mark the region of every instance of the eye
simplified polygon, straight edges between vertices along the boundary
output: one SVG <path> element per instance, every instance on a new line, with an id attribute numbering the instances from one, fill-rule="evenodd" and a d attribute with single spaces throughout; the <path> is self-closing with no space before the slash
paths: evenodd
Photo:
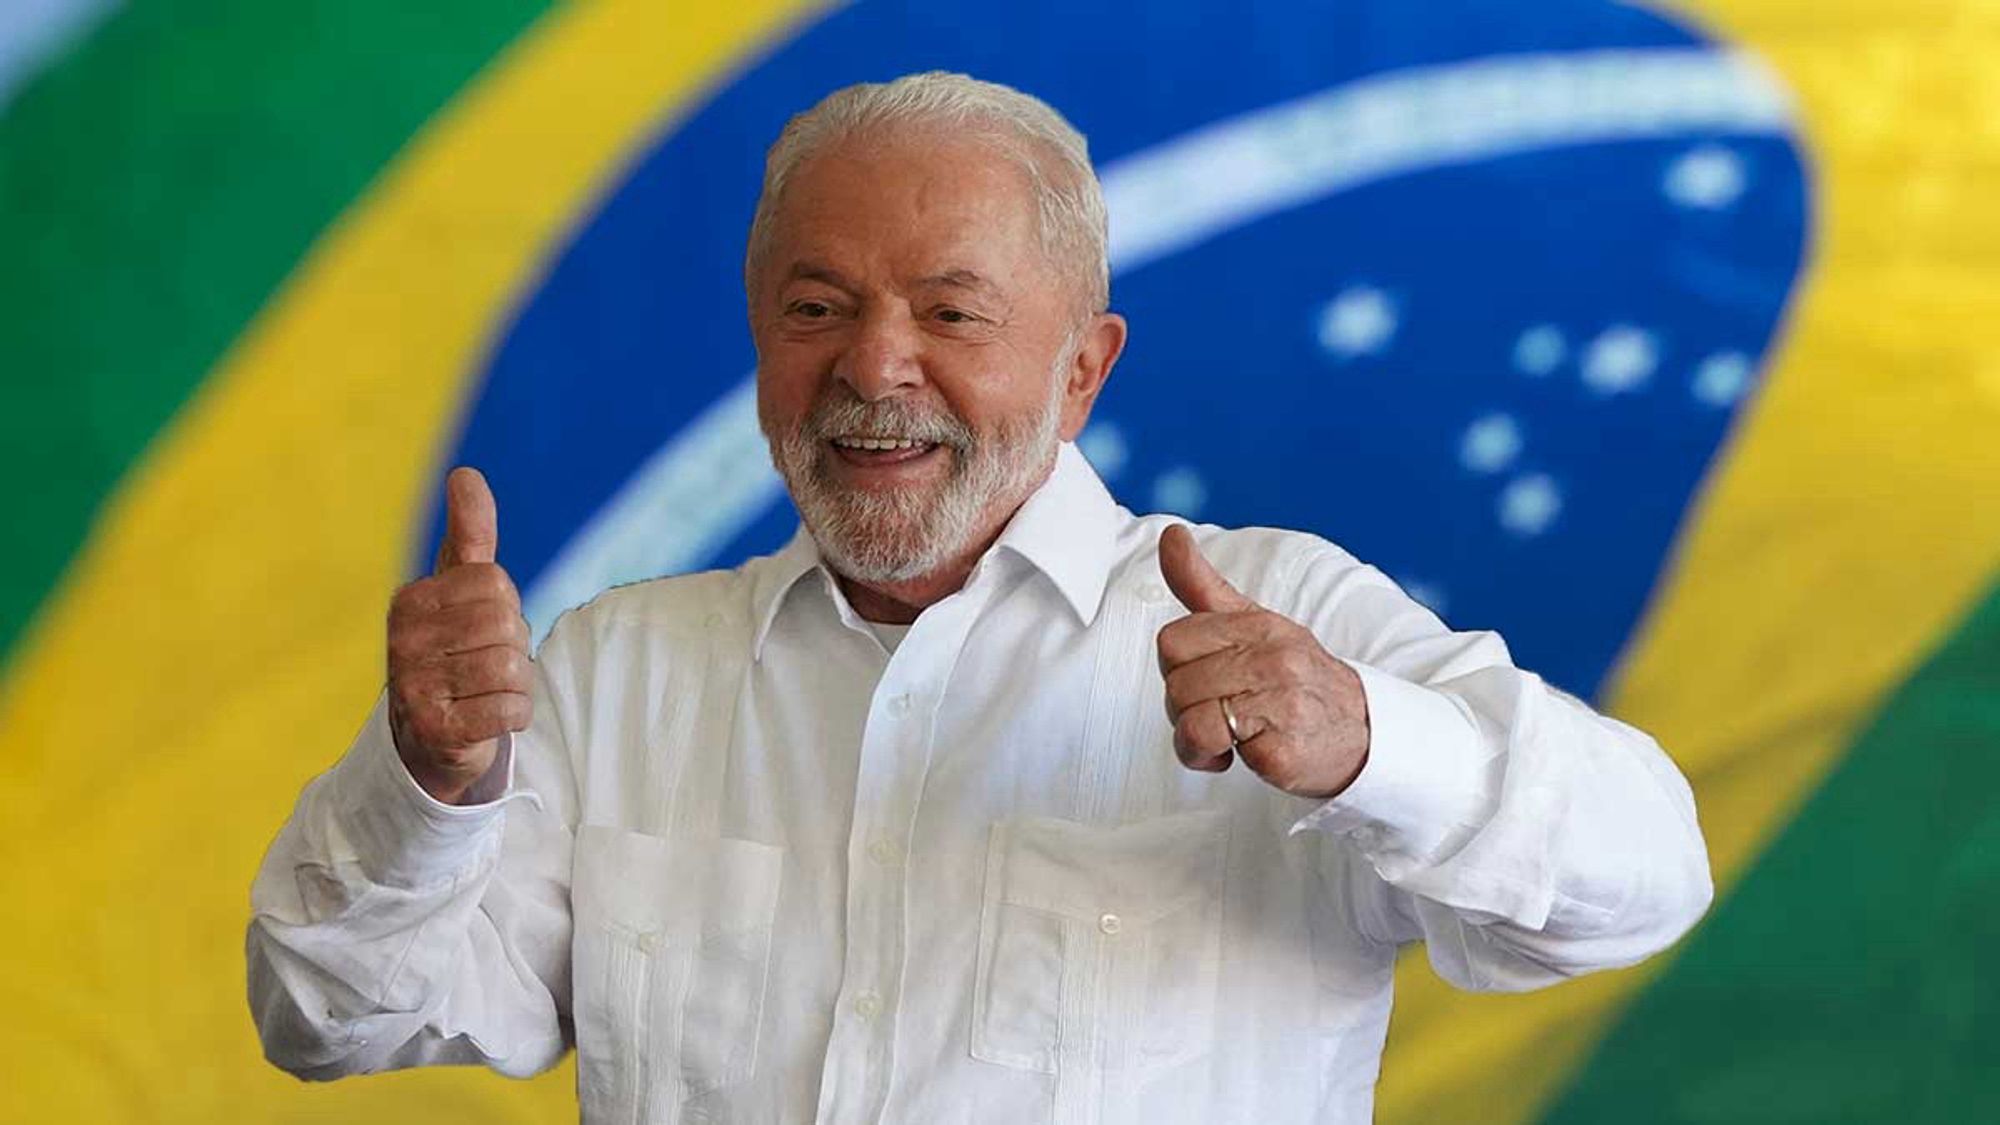
<path id="1" fill-rule="evenodd" d="M 808 319 L 821 319 L 832 316 L 834 312 L 831 306 L 823 302 L 815 300 L 802 300 L 792 304 L 787 310 L 789 314 L 798 316 Z"/>
<path id="2" fill-rule="evenodd" d="M 934 315 L 939 320 L 952 324 L 969 324 L 977 322 L 980 318 L 959 309 L 947 307 L 938 310 Z"/>

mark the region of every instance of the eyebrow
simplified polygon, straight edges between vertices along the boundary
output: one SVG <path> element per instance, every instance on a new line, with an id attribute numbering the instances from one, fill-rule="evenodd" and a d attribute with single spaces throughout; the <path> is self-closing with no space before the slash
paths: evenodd
<path id="1" fill-rule="evenodd" d="M 922 287 L 945 287 L 972 290 L 997 295 L 997 287 L 976 271 L 962 267 L 947 270 L 943 272 L 918 279 L 917 284 Z"/>
<path id="2" fill-rule="evenodd" d="M 800 261 L 793 264 L 787 275 L 786 281 L 804 280 L 817 281 L 851 292 L 855 288 L 848 278 L 837 270 L 819 263 L 808 261 Z"/>
<path id="3" fill-rule="evenodd" d="M 953 288 L 978 294 L 1012 307 L 1001 288 L 975 270 L 964 267 L 954 267 L 916 279 L 916 288 Z M 858 292 L 857 285 L 837 269 L 817 261 L 803 260 L 794 263 L 787 272 L 786 281 L 816 281 L 850 293 Z"/>
<path id="4" fill-rule="evenodd" d="M 1004 318 L 1011 318 L 1015 305 L 1002 288 L 974 270 L 958 267 L 918 279 L 917 284 L 919 289 L 939 287 L 960 290 L 988 303 L 987 308 Z"/>

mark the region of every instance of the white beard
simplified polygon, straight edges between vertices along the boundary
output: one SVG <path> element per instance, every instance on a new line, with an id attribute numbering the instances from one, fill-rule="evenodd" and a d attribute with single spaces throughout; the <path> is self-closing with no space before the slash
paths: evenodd
<path id="1" fill-rule="evenodd" d="M 776 436 L 764 427 L 774 462 L 823 558 L 838 573 L 861 582 L 898 583 L 930 573 L 971 547 L 998 502 L 1018 506 L 1043 476 L 1056 453 L 1067 358 L 1051 374 L 1049 395 L 1037 417 L 1002 427 L 992 440 L 979 440 L 963 422 L 941 407 L 925 409 L 900 398 L 869 405 L 843 383 L 814 406 L 810 415 L 789 433 Z M 933 489 L 881 493 L 838 487 L 827 472 L 826 459 L 836 456 L 826 442 L 830 436 L 855 432 L 896 434 L 938 444 L 954 462 L 947 480 Z"/>

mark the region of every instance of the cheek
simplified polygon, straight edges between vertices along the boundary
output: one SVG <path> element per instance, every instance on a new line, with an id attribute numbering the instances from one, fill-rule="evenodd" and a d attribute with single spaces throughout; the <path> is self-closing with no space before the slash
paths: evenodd
<path id="1" fill-rule="evenodd" d="M 760 355 L 756 376 L 757 395 L 759 414 L 767 423 L 795 419 L 807 413 L 820 392 L 819 367 L 795 348 L 764 349 Z"/>
<path id="2" fill-rule="evenodd" d="M 1039 418 L 1052 392 L 1050 371 L 1021 356 L 990 355 L 970 359 L 964 363 L 935 367 L 930 380 L 945 404 L 961 419 L 978 431 L 990 431 L 1002 427 L 1018 427 L 1028 419 Z"/>
<path id="3" fill-rule="evenodd" d="M 787 379 L 765 367 L 760 367 L 757 374 L 757 408 L 760 425 L 767 434 L 783 435 L 794 430 L 809 412 L 812 400 L 810 394 L 804 392 L 802 383 Z"/>

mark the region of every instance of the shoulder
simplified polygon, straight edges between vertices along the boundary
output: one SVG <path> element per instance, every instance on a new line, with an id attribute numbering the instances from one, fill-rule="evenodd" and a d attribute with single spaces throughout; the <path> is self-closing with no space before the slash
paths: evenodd
<path id="1" fill-rule="evenodd" d="M 551 626 L 544 645 L 596 647 L 622 633 L 638 631 L 653 635 L 715 635 L 746 628 L 755 591 L 774 565 L 774 556 L 759 556 L 735 568 L 710 570 L 641 580 L 608 587 L 583 604 L 563 612 Z"/>
<path id="2" fill-rule="evenodd" d="M 1203 554 L 1231 584 L 1262 605 L 1289 613 L 1333 592 L 1338 585 L 1357 582 L 1394 586 L 1379 570 L 1362 562 L 1340 545 L 1310 532 L 1262 526 L 1229 527 L 1193 522 L 1171 515 L 1149 515 L 1133 518 L 1123 530 L 1121 548 L 1127 574 L 1149 578 L 1157 575 L 1159 567 L 1157 544 L 1161 533 L 1176 522 L 1190 528 Z"/>

